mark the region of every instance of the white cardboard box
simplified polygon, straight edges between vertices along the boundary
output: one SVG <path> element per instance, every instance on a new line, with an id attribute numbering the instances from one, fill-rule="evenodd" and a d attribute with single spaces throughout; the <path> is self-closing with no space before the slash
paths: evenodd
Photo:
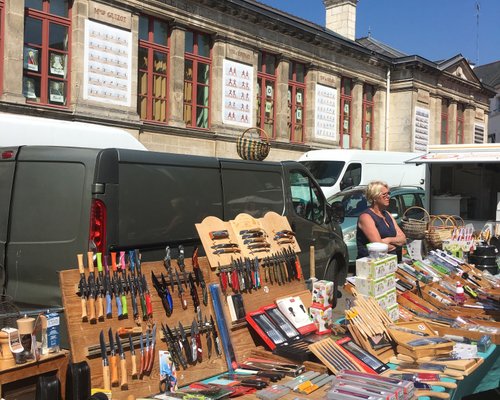
<path id="1" fill-rule="evenodd" d="M 356 260 L 356 276 L 367 278 L 378 279 L 384 277 L 389 274 L 394 273 L 397 269 L 397 255 L 388 255 L 385 257 L 376 259 L 372 259 L 368 257 L 364 257 Z"/>

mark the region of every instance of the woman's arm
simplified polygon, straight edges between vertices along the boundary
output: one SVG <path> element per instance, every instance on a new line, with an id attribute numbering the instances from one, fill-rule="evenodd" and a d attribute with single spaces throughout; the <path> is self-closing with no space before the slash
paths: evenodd
<path id="1" fill-rule="evenodd" d="M 364 213 L 359 216 L 358 222 L 358 226 L 363 232 L 366 236 L 369 242 L 381 242 L 383 241 L 372 217 L 368 213 Z"/>
<path id="2" fill-rule="evenodd" d="M 392 215 L 389 214 L 392 220 L 396 230 L 396 236 L 392 238 L 391 243 L 392 244 L 400 246 L 404 245 L 406 242 L 406 236 L 397 223 Z"/>

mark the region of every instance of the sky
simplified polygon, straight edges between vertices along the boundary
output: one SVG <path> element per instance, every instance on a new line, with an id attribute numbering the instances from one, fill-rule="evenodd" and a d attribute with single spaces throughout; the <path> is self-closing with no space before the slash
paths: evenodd
<path id="1" fill-rule="evenodd" d="M 359 0 L 357 7 L 356 38 L 364 37 L 368 35 L 408 55 L 418 55 L 432 61 L 444 60 L 459 54 L 477 65 L 483 65 L 500 60 L 500 37 L 499 33 L 500 13 L 500 0 Z M 293 15 L 325 27 L 325 9 L 322 0 L 257 0 L 263 3 Z M 477 26 L 477 3 L 479 3 L 479 30 Z"/>

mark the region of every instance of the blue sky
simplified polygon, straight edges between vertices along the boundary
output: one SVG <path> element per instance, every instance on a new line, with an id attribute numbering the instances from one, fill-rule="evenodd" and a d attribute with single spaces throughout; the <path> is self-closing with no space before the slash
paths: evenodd
<path id="1" fill-rule="evenodd" d="M 500 13 L 500 0 L 359 0 L 357 8 L 356 38 L 367 36 L 370 30 L 372 37 L 385 43 L 409 55 L 418 55 L 433 61 L 449 58 L 457 54 L 461 54 L 472 62 L 482 65 L 500 60 L 500 35 L 499 31 Z M 291 14 L 323 26 L 325 22 L 325 10 L 322 0 L 257 0 L 263 3 Z M 479 33 L 477 28 L 476 2 L 480 5 L 479 20 Z M 476 46 L 478 32 L 480 46 Z"/>

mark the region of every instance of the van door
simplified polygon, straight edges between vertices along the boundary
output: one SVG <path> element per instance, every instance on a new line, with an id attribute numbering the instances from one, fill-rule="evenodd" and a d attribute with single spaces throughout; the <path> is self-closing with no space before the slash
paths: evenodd
<path id="1" fill-rule="evenodd" d="M 6 282 L 6 265 L 5 261 L 6 255 L 6 244 L 8 239 L 9 225 L 9 218 L 14 175 L 16 164 L 16 159 L 19 148 L 11 148 L 1 148 L 0 165 L 0 248 L 0 287 L 4 289 Z"/>
<path id="2" fill-rule="evenodd" d="M 96 155 L 99 150 L 34 146 L 20 147 L 18 156 L 12 195 L 10 219 L 7 224 L 10 228 L 5 253 L 7 269 L 7 294 L 13 297 L 18 305 L 24 309 L 61 305 L 58 271 L 76 267 L 76 254 L 84 252 L 88 249 L 91 193 Z"/>

